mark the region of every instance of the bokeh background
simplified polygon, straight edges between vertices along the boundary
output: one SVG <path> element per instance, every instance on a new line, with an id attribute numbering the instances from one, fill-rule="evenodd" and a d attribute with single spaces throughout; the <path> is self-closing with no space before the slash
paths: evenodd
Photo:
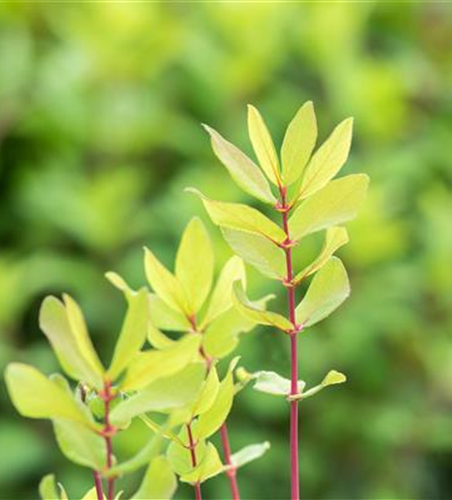
<path id="1" fill-rule="evenodd" d="M 301 405 L 301 476 L 304 499 L 452 499 L 452 4 L 431 2 L 292 3 L 44 3 L 1 2 L 0 8 L 0 368 L 12 359 L 32 363 L 49 373 L 58 367 L 36 323 L 40 300 L 48 293 L 71 292 L 83 306 L 97 345 L 107 360 L 123 314 L 122 299 L 102 276 L 105 271 L 115 269 L 136 285 L 144 283 L 141 246 L 149 245 L 170 265 L 180 233 L 193 213 L 205 219 L 215 242 L 218 268 L 231 254 L 196 199 L 182 190 L 193 185 L 217 199 L 252 201 L 237 189 L 213 155 L 200 122 L 209 123 L 249 152 L 245 104 L 251 102 L 263 111 L 278 142 L 288 121 L 305 99 L 316 101 L 321 140 L 345 116 L 355 116 L 354 147 L 345 172 L 364 171 L 372 177 L 370 197 L 358 220 L 350 226 L 351 243 L 339 252 L 350 271 L 354 293 L 341 310 L 300 340 L 301 377 L 313 385 L 332 367 L 348 373 L 348 384 L 325 392 Z M 75 499 L 91 484 L 90 472 L 69 464 L 55 447 L 49 423 L 19 418 L 0 383 L 0 498 L 5 499 L 36 499 L 39 477 L 53 470 Z M 271 452 L 239 473 L 244 499 L 277 499 L 288 493 L 287 407 L 279 400 L 248 390 L 240 395 L 231 416 L 230 430 L 233 448 L 269 439 Z M 268 369 L 288 373 L 288 341 L 267 328 L 244 336 L 239 350 L 247 369 Z M 130 440 L 120 438 L 115 447 L 120 457 L 128 457 L 148 435 L 137 425 Z M 230 496 L 225 476 L 205 483 L 208 497 L 219 500 Z M 251 296 L 279 290 L 250 270 Z M 182 487 L 177 498 L 191 498 L 192 492 Z"/>

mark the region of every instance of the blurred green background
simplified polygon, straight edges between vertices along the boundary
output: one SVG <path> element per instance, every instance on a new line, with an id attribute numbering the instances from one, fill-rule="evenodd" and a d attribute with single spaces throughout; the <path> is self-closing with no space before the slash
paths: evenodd
<path id="1" fill-rule="evenodd" d="M 37 326 L 37 312 L 42 298 L 49 293 L 71 292 L 84 308 L 97 346 L 107 357 L 119 328 L 123 307 L 121 298 L 102 276 L 105 271 L 115 269 L 135 284 L 143 284 L 142 245 L 149 245 L 167 264 L 171 263 L 180 233 L 193 213 L 203 217 L 215 241 L 218 268 L 231 254 L 216 228 L 208 221 L 198 200 L 182 190 L 191 184 L 216 199 L 251 201 L 238 190 L 213 155 L 201 122 L 210 124 L 249 152 L 245 106 L 249 101 L 260 108 L 279 142 L 289 119 L 306 99 L 315 100 L 322 140 L 344 116 L 356 117 L 353 153 L 344 172 L 363 171 L 372 177 L 370 197 L 358 220 L 350 226 L 351 243 L 339 252 L 350 270 L 353 292 L 347 305 L 300 340 L 301 377 L 312 385 L 332 367 L 348 373 L 348 385 L 326 391 L 301 406 L 301 479 L 304 499 L 450 499 L 452 494 L 452 108 L 452 4 L 440 3 L 212 3 L 43 3 L 1 2 L 0 8 L 0 369 L 10 360 L 26 361 L 51 373 L 58 365 Z M 67 462 L 55 446 L 49 423 L 21 419 L 11 407 L 2 381 L 0 388 L 0 498 L 5 499 L 36 499 L 39 477 L 53 470 L 75 498 L 92 483 L 90 473 Z M 277 499 L 288 493 L 287 407 L 278 400 L 247 390 L 238 397 L 230 421 L 233 448 L 268 439 L 272 444 L 271 452 L 239 473 L 242 493 L 245 499 Z M 269 369 L 288 374 L 288 344 L 268 328 L 246 335 L 240 346 L 243 364 L 249 369 Z M 146 436 L 138 426 L 130 439 L 120 439 L 115 448 L 120 456 L 129 456 Z M 249 279 L 252 297 L 279 289 L 250 270 Z M 206 483 L 206 494 L 213 499 L 229 498 L 225 476 Z M 178 497 L 192 497 L 192 491 L 182 488 Z"/>

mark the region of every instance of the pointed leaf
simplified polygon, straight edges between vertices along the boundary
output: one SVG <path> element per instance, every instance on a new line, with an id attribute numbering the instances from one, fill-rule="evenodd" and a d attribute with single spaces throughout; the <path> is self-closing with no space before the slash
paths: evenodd
<path id="1" fill-rule="evenodd" d="M 176 342 L 170 348 L 159 350 L 152 350 L 138 354 L 133 362 L 129 367 L 124 380 L 121 385 L 121 389 L 126 391 L 143 389 L 154 381 L 174 374 L 180 371 L 199 356 L 198 352 L 201 340 L 200 336 L 196 335 L 189 335 Z"/>
<path id="2" fill-rule="evenodd" d="M 291 184 L 299 179 L 310 157 L 316 142 L 317 136 L 317 127 L 316 118 L 312 101 L 307 101 L 299 110 L 289 125 L 286 131 L 281 151 L 283 178 L 286 186 Z"/>
<path id="3" fill-rule="evenodd" d="M 200 328 L 202 329 L 223 313 L 232 307 L 232 286 L 234 281 L 239 280 L 245 285 L 246 281 L 246 275 L 243 262 L 238 256 L 232 256 L 226 263 L 221 272 L 211 296 L 208 308 Z"/>
<path id="4" fill-rule="evenodd" d="M 193 470 L 181 476 L 180 480 L 184 482 L 193 483 L 202 483 L 212 477 L 216 476 L 224 470 L 224 467 L 219 456 L 218 452 L 212 443 L 208 443 L 202 459 L 198 466 Z"/>
<path id="5" fill-rule="evenodd" d="M 220 385 L 216 368 L 213 366 L 210 370 L 207 377 L 200 394 L 191 409 L 191 417 L 193 418 L 208 411 L 213 404 L 218 394 L 219 389 Z"/>
<path id="6" fill-rule="evenodd" d="M 285 264 L 285 260 L 283 250 L 267 239 L 261 236 L 240 231 L 224 228 L 222 232 L 225 239 L 233 251 L 238 255 L 246 262 L 254 267 L 264 275 L 270 278 L 282 280 L 286 273 Z"/>
<path id="7" fill-rule="evenodd" d="M 227 169 L 231 176 L 238 186 L 251 195 L 266 203 L 275 204 L 277 200 L 273 195 L 267 180 L 257 165 L 246 155 L 242 151 L 222 137 L 218 132 L 206 125 L 202 125 L 210 135 L 213 150 L 218 158 Z"/>
<path id="8" fill-rule="evenodd" d="M 104 467 L 106 452 L 106 447 L 104 438 L 92 430 L 77 422 L 61 419 L 53 419 L 54 430 L 58 445 L 65 456 L 74 463 L 96 470 L 100 470 Z"/>
<path id="9" fill-rule="evenodd" d="M 233 299 L 234 305 L 243 316 L 256 323 L 266 325 L 273 326 L 284 331 L 291 331 L 293 327 L 292 323 L 284 317 L 276 313 L 268 311 L 249 301 L 240 283 L 236 282 L 233 287 Z"/>
<path id="10" fill-rule="evenodd" d="M 39 484 L 39 493 L 42 500 L 60 500 L 60 495 L 58 494 L 55 480 L 55 476 L 52 474 L 48 474 L 42 478 Z"/>
<path id="11" fill-rule="evenodd" d="M 19 363 L 10 363 L 7 367 L 5 373 L 5 378 L 8 391 L 14 405 L 20 414 L 26 417 L 33 418 L 63 418 L 80 422 L 85 425 L 91 425 L 74 400 L 57 382 L 50 380 L 43 374 L 32 366 Z"/>
<path id="12" fill-rule="evenodd" d="M 281 176 L 279 170 L 279 163 L 275 148 L 270 134 L 262 117 L 257 109 L 253 105 L 248 105 L 248 129 L 251 142 L 257 158 L 261 167 L 264 171 L 269 179 L 276 185 L 281 185 Z"/>
<path id="13" fill-rule="evenodd" d="M 139 489 L 134 494 L 132 498 L 136 500 L 170 500 L 173 496 L 177 488 L 177 480 L 166 457 L 162 456 L 157 456 L 149 465 Z"/>
<path id="14" fill-rule="evenodd" d="M 98 500 L 98 497 L 97 492 L 95 487 L 93 487 L 83 496 L 82 500 Z M 120 497 L 115 497 L 115 500 L 116 500 Z M 103 498 L 105 499 L 105 495 Z"/>
<path id="15" fill-rule="evenodd" d="M 40 328 L 49 340 L 61 366 L 66 373 L 72 378 L 78 381 L 83 381 L 99 389 L 103 387 L 103 382 L 102 378 L 98 372 L 86 358 L 85 353 L 81 350 L 70 325 L 65 305 L 59 300 L 53 296 L 45 297 L 40 310 L 39 319 Z"/>
<path id="16" fill-rule="evenodd" d="M 253 374 L 255 381 L 253 388 L 258 391 L 273 395 L 277 395 L 288 396 L 291 391 L 291 381 L 272 371 L 260 371 Z M 299 379 L 298 384 L 298 392 L 302 392 L 305 386 L 305 382 Z"/>
<path id="17" fill-rule="evenodd" d="M 330 136 L 315 153 L 306 169 L 299 193 L 299 198 L 306 198 L 325 186 L 340 170 L 347 160 L 350 148 L 352 135 L 353 121 L 351 117 L 342 122 L 335 128 Z"/>
<path id="18" fill-rule="evenodd" d="M 306 235 L 312 233 L 349 221 L 356 217 L 357 213 L 365 198 L 369 181 L 368 176 L 361 174 L 354 174 L 333 181 L 305 201 L 297 208 L 292 216 L 289 220 L 289 227 L 292 240 L 299 240 Z"/>
<path id="19" fill-rule="evenodd" d="M 192 463 L 191 454 L 189 448 L 189 440 L 187 430 L 187 425 L 184 425 L 179 433 L 177 441 L 172 441 L 168 447 L 166 456 L 174 472 L 175 472 L 180 476 L 189 473 L 194 470 Z M 202 462 L 206 449 L 206 441 L 199 441 L 196 445 L 196 457 L 198 464 Z M 196 426 L 196 422 L 192 422 L 191 427 L 192 431 Z M 180 443 L 183 443 L 183 447 Z"/>
<path id="20" fill-rule="evenodd" d="M 181 284 L 171 272 L 166 269 L 149 249 L 145 248 L 145 270 L 147 279 L 152 288 L 156 293 L 166 304 L 170 308 L 180 313 L 189 314 L 189 309 L 186 295 L 184 289 Z"/>
<path id="21" fill-rule="evenodd" d="M 211 242 L 206 230 L 200 219 L 194 217 L 186 227 L 177 253 L 175 269 L 175 274 L 177 279 L 183 286 L 188 303 L 190 314 L 196 314 L 203 305 L 212 285 L 214 263 L 214 259 Z"/>
<path id="22" fill-rule="evenodd" d="M 300 282 L 305 278 L 314 273 L 318 270 L 327 262 L 337 249 L 349 242 L 348 234 L 345 228 L 339 227 L 328 228 L 323 248 L 320 253 L 314 261 L 295 276 L 293 282 L 296 284 Z"/>
<path id="23" fill-rule="evenodd" d="M 297 323 L 305 327 L 312 326 L 326 317 L 341 305 L 350 294 L 350 286 L 346 270 L 342 262 L 337 257 L 332 257 L 318 272 L 314 277 L 303 300 L 296 308 L 296 317 Z"/>
<path id="24" fill-rule="evenodd" d="M 332 370 L 328 372 L 328 373 L 320 384 L 324 387 L 331 385 L 340 384 L 346 382 L 347 378 L 344 374 L 335 370 Z"/>
<path id="25" fill-rule="evenodd" d="M 270 444 L 267 440 L 266 442 L 255 444 L 249 445 L 243 448 L 237 452 L 231 455 L 231 461 L 233 465 L 237 469 L 257 459 L 264 455 L 266 451 L 270 449 Z"/>
<path id="26" fill-rule="evenodd" d="M 188 188 L 187 191 L 197 194 L 201 199 L 210 217 L 214 223 L 219 226 L 243 231 L 260 235 L 265 237 L 277 243 L 280 243 L 285 240 L 286 236 L 283 230 L 276 224 L 259 211 L 246 205 L 216 201 L 210 199 L 206 197 L 200 192 L 192 188 Z"/>
<path id="27" fill-rule="evenodd" d="M 166 335 L 153 325 L 151 319 L 148 322 L 148 330 L 147 337 L 150 344 L 156 349 L 165 349 L 174 345 L 175 340 L 172 339 Z"/>
<path id="28" fill-rule="evenodd" d="M 137 293 L 129 296 L 128 303 L 128 310 L 115 349 L 111 365 L 108 371 L 111 380 L 115 380 L 129 364 L 143 345 L 146 339 L 148 324 L 148 314 L 149 310 L 148 293 L 144 288 Z"/>
<path id="29" fill-rule="evenodd" d="M 150 312 L 152 323 L 157 328 L 170 331 L 190 331 L 191 326 L 186 316 L 180 312 L 176 311 L 165 304 L 160 297 L 154 294 L 149 294 Z"/>

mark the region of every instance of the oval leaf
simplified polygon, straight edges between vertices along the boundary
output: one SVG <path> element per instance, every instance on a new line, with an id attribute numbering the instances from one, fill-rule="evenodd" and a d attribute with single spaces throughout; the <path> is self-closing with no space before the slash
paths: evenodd
<path id="1" fill-rule="evenodd" d="M 202 458 L 198 466 L 191 471 L 181 476 L 180 480 L 184 482 L 193 483 L 202 483 L 208 479 L 217 475 L 223 471 L 224 467 L 219 456 L 218 452 L 212 443 L 208 443 Z"/>
<path id="2" fill-rule="evenodd" d="M 264 455 L 266 451 L 270 449 L 270 442 L 266 441 L 266 442 L 255 444 L 249 445 L 243 448 L 237 452 L 231 455 L 231 462 L 233 466 L 237 469 L 259 458 Z"/>
<path id="3" fill-rule="evenodd" d="M 136 500 L 168 500 L 172 498 L 177 488 L 177 480 L 166 457 L 162 456 L 154 458 L 147 469 L 142 482 L 138 490 L 133 494 L 132 498 Z"/>

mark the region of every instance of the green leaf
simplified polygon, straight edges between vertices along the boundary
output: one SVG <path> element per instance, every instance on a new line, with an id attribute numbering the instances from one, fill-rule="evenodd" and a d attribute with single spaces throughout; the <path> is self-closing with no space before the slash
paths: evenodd
<path id="1" fill-rule="evenodd" d="M 337 249 L 349 242 L 348 234 L 346 229 L 341 227 L 334 227 L 327 229 L 325 241 L 320 253 L 314 261 L 295 276 L 293 283 L 297 284 L 310 275 L 314 273 L 322 267 L 331 257 Z"/>
<path id="2" fill-rule="evenodd" d="M 68 317 L 65 305 L 59 300 L 52 296 L 45 298 L 41 306 L 39 317 L 40 328 L 46 336 L 51 344 L 60 364 L 65 372 L 72 378 L 78 381 L 83 381 L 99 389 L 103 387 L 103 379 L 97 368 L 93 368 L 92 364 L 86 357 L 85 353 L 81 348 L 74 335 Z"/>
<path id="3" fill-rule="evenodd" d="M 189 473 L 194 470 L 191 455 L 189 448 L 189 439 L 186 425 L 184 425 L 181 430 L 178 437 L 178 441 L 172 441 L 168 447 L 166 456 L 174 472 L 175 472 L 180 476 Z M 199 441 L 196 445 L 195 451 L 197 461 L 200 465 L 206 451 L 206 441 Z M 191 424 L 192 430 L 196 427 L 196 421 Z M 183 443 L 183 446 L 178 443 Z"/>
<path id="4" fill-rule="evenodd" d="M 219 429 L 226 419 L 232 407 L 234 395 L 234 391 L 233 370 L 236 365 L 238 359 L 236 358 L 231 362 L 226 376 L 220 384 L 216 397 L 210 408 L 199 416 L 196 431 L 197 439 L 205 439 L 209 437 Z"/>
<path id="5" fill-rule="evenodd" d="M 261 236 L 240 231 L 224 228 L 222 232 L 225 239 L 233 251 L 238 255 L 246 262 L 254 267 L 264 275 L 270 278 L 281 280 L 285 274 L 285 257 L 282 249 L 267 239 Z"/>
<path id="6" fill-rule="evenodd" d="M 233 179 L 244 191 L 266 203 L 275 204 L 277 200 L 273 195 L 266 179 L 257 165 L 246 155 L 234 145 L 222 137 L 218 132 L 206 125 L 203 126 L 210 136 L 213 150 L 217 157 L 227 169 Z"/>
<path id="7" fill-rule="evenodd" d="M 19 413 L 23 416 L 31 418 L 62 418 L 76 421 L 89 426 L 91 425 L 86 416 L 80 409 L 75 401 L 57 382 L 50 380 L 43 374 L 32 366 L 19 363 L 10 363 L 7 367 L 5 373 L 5 379 L 8 391 L 12 401 Z"/>
<path id="8" fill-rule="evenodd" d="M 214 402 L 217 396 L 219 390 L 220 384 L 216 368 L 212 366 L 204 383 L 200 394 L 197 399 L 192 406 L 191 411 L 191 417 L 193 418 L 198 415 L 204 413 L 210 409 Z"/>
<path id="9" fill-rule="evenodd" d="M 342 304 L 350 294 L 350 286 L 346 270 L 340 259 L 332 257 L 318 272 L 314 277 L 303 300 L 296 308 L 296 317 L 297 323 L 306 327 L 314 325 L 329 315 Z"/>
<path id="10" fill-rule="evenodd" d="M 191 403 L 199 394 L 203 385 L 206 371 L 205 363 L 199 362 L 190 364 L 174 375 L 157 380 L 128 399 L 124 400 L 115 407 L 111 414 L 111 420 L 114 425 L 122 427 L 124 423 L 141 414 L 154 411 L 167 412 Z"/>
<path id="11" fill-rule="evenodd" d="M 174 345 L 174 340 L 170 338 L 153 325 L 151 320 L 148 323 L 148 332 L 147 337 L 149 342 L 154 348 L 159 349 L 165 349 Z"/>
<path id="12" fill-rule="evenodd" d="M 221 272 L 215 287 L 212 293 L 209 305 L 200 327 L 202 330 L 203 328 L 232 307 L 232 286 L 234 281 L 239 280 L 245 285 L 246 281 L 246 275 L 243 262 L 238 256 L 232 256 L 226 263 Z"/>
<path id="13" fill-rule="evenodd" d="M 138 490 L 134 494 L 132 498 L 136 500 L 168 500 L 172 498 L 177 488 L 177 480 L 166 457 L 162 456 L 154 458 L 147 469 L 142 482 Z"/>
<path id="14" fill-rule="evenodd" d="M 53 425 L 55 434 L 59 447 L 65 456 L 74 463 L 96 470 L 101 470 L 105 463 L 106 449 L 105 440 L 99 435 L 92 430 L 77 422 L 61 419 L 53 419 Z"/>
<path id="15" fill-rule="evenodd" d="M 284 331 L 289 331 L 293 330 L 293 326 L 291 322 L 280 314 L 268 311 L 255 303 L 252 303 L 247 297 L 240 282 L 235 282 L 233 288 L 233 299 L 234 305 L 241 314 L 246 318 L 256 323 L 266 325 L 273 326 Z"/>
<path id="16" fill-rule="evenodd" d="M 174 374 L 180 371 L 193 361 L 199 357 L 199 348 L 201 340 L 200 336 L 196 335 L 189 335 L 174 343 L 171 347 L 160 350 L 152 350 L 138 354 L 128 369 L 125 379 L 121 385 L 121 389 L 126 391 L 143 389 L 154 381 Z"/>
<path id="17" fill-rule="evenodd" d="M 104 375 L 104 369 L 94 348 L 90 338 L 83 314 L 78 304 L 67 294 L 63 294 L 63 300 L 66 306 L 67 317 L 74 337 L 81 353 L 90 365 L 93 370 L 101 377 Z"/>
<path id="18" fill-rule="evenodd" d="M 53 474 L 48 474 L 42 478 L 39 484 L 39 493 L 42 500 L 60 500 L 60 496 L 57 491 L 55 477 Z"/>
<path id="19" fill-rule="evenodd" d="M 279 163 L 275 148 L 270 134 L 264 121 L 258 110 L 253 105 L 248 105 L 248 129 L 251 142 L 257 158 L 261 167 L 269 179 L 276 185 L 281 185 L 281 177 L 279 169 Z"/>
<path id="20" fill-rule="evenodd" d="M 291 391 L 291 381 L 272 371 L 260 371 L 253 374 L 255 381 L 253 388 L 258 391 L 273 395 L 284 396 L 288 396 Z M 299 379 L 297 391 L 301 393 L 305 386 L 305 382 Z"/>
<path id="21" fill-rule="evenodd" d="M 224 467 L 219 456 L 218 452 L 212 443 L 208 443 L 202 459 L 197 467 L 193 470 L 181 476 L 181 481 L 191 483 L 203 483 L 208 479 L 217 475 L 223 471 Z"/>
<path id="22" fill-rule="evenodd" d="M 127 283 L 120 275 L 115 272 L 110 271 L 106 273 L 105 272 L 105 276 L 111 284 L 124 293 L 127 297 L 136 293 Z"/>
<path id="23" fill-rule="evenodd" d="M 317 127 L 316 118 L 312 101 L 307 101 L 299 110 L 289 125 L 286 131 L 281 151 L 283 178 L 286 186 L 291 184 L 299 179 L 310 157 L 316 142 L 317 136 Z"/>
<path id="24" fill-rule="evenodd" d="M 97 492 L 95 487 L 93 487 L 83 496 L 82 500 L 98 500 Z M 118 500 L 118 497 L 116 497 L 115 500 Z M 105 500 L 105 495 L 104 498 Z"/>
<path id="25" fill-rule="evenodd" d="M 307 235 L 329 227 L 338 225 L 351 220 L 356 217 L 357 213 L 365 198 L 369 181 L 368 176 L 363 174 L 354 174 L 333 181 L 302 203 L 295 211 L 289 221 L 289 228 L 291 237 L 294 241 L 298 240 Z"/>
<path id="26" fill-rule="evenodd" d="M 259 211 L 246 205 L 216 201 L 210 199 L 206 197 L 200 192 L 192 188 L 188 188 L 187 191 L 197 194 L 201 199 L 210 217 L 215 224 L 219 226 L 238 230 L 263 236 L 277 243 L 281 243 L 285 240 L 286 236 L 283 230 L 276 224 Z"/>
<path id="27" fill-rule="evenodd" d="M 306 198 L 325 186 L 339 171 L 347 160 L 350 148 L 352 136 L 353 120 L 351 117 L 342 122 L 335 128 L 330 136 L 315 153 L 306 169 L 299 193 L 299 198 Z"/>
<path id="28" fill-rule="evenodd" d="M 147 279 L 152 288 L 161 299 L 165 302 L 167 306 L 176 311 L 183 314 L 189 314 L 189 310 L 187 298 L 183 286 L 171 272 L 166 269 L 149 249 L 145 248 L 145 271 Z"/>
<path id="29" fill-rule="evenodd" d="M 306 399 L 316 394 L 322 390 L 326 387 L 333 385 L 340 384 L 346 382 L 347 378 L 344 374 L 335 370 L 328 371 L 328 373 L 319 385 L 315 386 L 310 389 L 306 391 L 300 390 L 298 394 L 289 396 L 289 400 L 299 400 Z"/>
<path id="30" fill-rule="evenodd" d="M 150 312 L 152 323 L 157 328 L 169 331 L 187 331 L 191 329 L 191 326 L 186 316 L 180 312 L 174 310 L 167 306 L 161 299 L 161 298 L 154 294 L 149 294 Z"/>
<path id="31" fill-rule="evenodd" d="M 204 226 L 199 218 L 193 218 L 187 226 L 183 234 L 176 258 L 175 273 L 177 279 L 185 290 L 190 314 L 196 314 L 202 306 L 211 288 L 212 284 L 214 265 L 214 259 L 211 242 Z"/>
<path id="32" fill-rule="evenodd" d="M 149 310 L 148 293 L 144 288 L 137 293 L 129 296 L 128 301 L 128 311 L 117 342 L 111 364 L 108 373 L 111 380 L 116 380 L 127 367 L 132 360 L 143 345 L 146 339 L 148 327 L 148 316 Z"/>
<path id="33" fill-rule="evenodd" d="M 264 455 L 266 451 L 270 449 L 270 444 L 267 440 L 266 442 L 255 444 L 249 445 L 245 447 L 237 452 L 231 455 L 231 461 L 234 467 L 237 469 L 259 458 Z"/>

